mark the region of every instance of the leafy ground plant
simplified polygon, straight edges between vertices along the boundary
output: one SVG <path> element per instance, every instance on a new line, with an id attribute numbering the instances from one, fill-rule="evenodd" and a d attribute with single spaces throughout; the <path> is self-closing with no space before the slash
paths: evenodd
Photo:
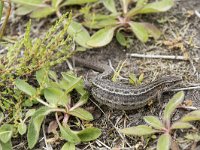
<path id="1" fill-rule="evenodd" d="M 169 150 L 170 148 L 171 143 L 175 141 L 173 139 L 172 137 L 173 131 L 179 129 L 183 129 L 196 128 L 190 123 L 188 122 L 192 121 L 195 121 L 200 120 L 200 110 L 196 110 L 189 113 L 185 115 L 174 123 L 171 123 L 171 117 L 175 110 L 182 102 L 184 98 L 184 92 L 182 91 L 180 92 L 179 92 L 172 97 L 166 106 L 164 110 L 162 120 L 159 120 L 159 118 L 154 116 L 148 116 L 144 117 L 144 121 L 150 126 L 145 125 L 141 125 L 133 127 L 121 129 L 120 132 L 121 132 L 127 135 L 142 136 L 146 135 L 150 135 L 159 133 L 161 134 L 159 138 L 158 139 L 157 146 L 157 150 Z"/>
<path id="2" fill-rule="evenodd" d="M 83 81 L 80 77 L 78 78 L 73 75 L 74 74 L 68 73 L 62 73 L 62 78 L 60 81 L 54 71 L 49 71 L 46 69 L 42 69 L 36 72 L 36 78 L 38 83 L 41 87 L 36 88 L 32 86 L 23 80 L 19 79 L 15 80 L 15 83 L 18 89 L 29 95 L 28 103 L 39 103 L 43 105 L 38 108 L 34 110 L 29 111 L 28 115 L 26 115 L 25 119 L 31 116 L 30 122 L 28 126 L 28 134 L 27 132 L 28 145 L 30 149 L 34 148 L 34 147 L 38 140 L 40 131 L 41 125 L 47 115 L 54 114 L 55 119 L 49 123 L 48 131 L 54 133 L 55 135 L 54 139 L 63 139 L 68 142 L 64 145 L 62 149 L 65 150 L 69 147 L 75 149 L 75 145 L 81 142 L 85 142 L 93 140 L 99 137 L 101 133 L 100 129 L 92 127 L 84 128 L 80 131 L 75 131 L 70 128 L 69 120 L 70 116 L 74 116 L 80 119 L 84 120 L 89 121 L 93 119 L 92 115 L 84 109 L 80 107 L 87 102 L 88 97 L 88 93 L 84 90 Z M 70 95 L 71 90 L 76 90 L 80 95 L 80 99 L 75 104 L 73 99 Z M 24 134 L 26 127 L 25 121 L 24 120 L 19 123 L 18 130 L 20 134 Z M 57 130 L 58 126 L 59 128 L 59 133 Z"/>
<path id="3" fill-rule="evenodd" d="M 151 36 L 155 39 L 159 38 L 161 34 L 160 30 L 155 26 L 152 24 L 145 22 L 139 22 L 137 21 L 138 17 L 138 15 L 142 14 L 146 14 L 164 12 L 170 9 L 173 5 L 173 0 L 164 0 L 148 3 L 148 0 L 137 0 L 137 1 L 134 8 L 128 9 L 128 8 L 133 6 L 132 1 L 128 0 L 120 0 L 121 5 L 122 9 L 122 12 L 117 10 L 115 1 L 113 0 L 104 0 L 102 1 L 103 5 L 112 13 L 109 15 L 99 14 L 101 13 L 90 12 L 90 7 L 85 7 L 81 9 L 81 13 L 85 14 L 84 15 L 84 22 L 81 24 L 88 28 L 93 29 L 98 29 L 98 31 L 91 36 L 88 41 L 85 40 L 87 47 L 86 45 L 87 48 L 96 47 L 101 47 L 106 45 L 111 42 L 112 39 L 116 31 L 116 36 L 117 40 L 121 45 L 126 46 L 128 44 L 123 32 L 133 32 L 138 39 L 143 42 L 147 42 L 147 41 L 150 35 Z M 79 23 L 75 23 L 73 24 L 77 24 Z M 78 44 L 80 44 L 78 40 Z M 80 26 L 80 23 L 79 25 L 76 26 Z M 76 33 L 79 34 L 81 33 Z"/>
<path id="4" fill-rule="evenodd" d="M 59 17 L 60 15 L 60 9 L 64 6 L 74 5 L 78 5 L 86 3 L 94 2 L 98 0 L 51 0 L 47 2 L 48 1 L 40 0 L 11 0 L 11 1 L 16 3 L 17 5 L 18 3 L 18 7 L 16 11 L 16 14 L 21 15 L 25 15 L 29 14 L 31 18 L 43 18 L 48 16 L 49 15 L 54 14 L 56 13 Z"/>

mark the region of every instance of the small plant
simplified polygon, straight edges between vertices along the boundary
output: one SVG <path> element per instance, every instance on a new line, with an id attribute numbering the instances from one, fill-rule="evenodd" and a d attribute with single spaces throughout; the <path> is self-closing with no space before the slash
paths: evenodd
<path id="1" fill-rule="evenodd" d="M 181 129 L 196 128 L 190 123 L 188 122 L 193 121 L 195 121 L 200 120 L 200 110 L 196 110 L 189 113 L 185 115 L 174 123 L 171 123 L 171 117 L 177 107 L 177 106 L 181 104 L 184 98 L 184 92 L 182 91 L 174 95 L 167 104 L 163 113 L 162 121 L 158 118 L 154 116 L 148 116 L 144 117 L 144 121 L 150 126 L 145 125 L 141 125 L 133 127 L 121 129 L 120 132 L 121 132 L 127 135 L 142 136 L 146 135 L 150 135 L 160 133 L 161 135 L 158 139 L 157 146 L 157 150 L 169 150 L 170 148 L 170 146 L 173 140 L 172 135 L 174 130 Z"/>
<path id="2" fill-rule="evenodd" d="M 83 120 L 89 121 L 93 119 L 92 115 L 84 109 L 80 107 L 87 102 L 88 98 L 88 93 L 84 90 L 83 81 L 80 77 L 78 78 L 73 75 L 74 74 L 68 73 L 62 73 L 62 79 L 58 80 L 57 76 L 54 71 L 49 71 L 44 68 L 36 72 L 36 78 L 38 83 L 41 87 L 36 88 L 32 86 L 23 80 L 19 79 L 16 79 L 15 82 L 16 87 L 25 93 L 30 96 L 23 104 L 32 103 L 38 103 L 42 105 L 36 109 L 30 110 L 26 114 L 25 119 L 21 121 L 18 125 L 18 130 L 20 134 L 26 134 L 26 127 L 25 120 L 31 116 L 30 122 L 28 126 L 28 131 L 27 135 L 28 143 L 29 148 L 32 149 L 38 141 L 41 125 L 47 115 L 54 114 L 56 120 L 52 120 L 49 124 L 48 131 L 54 133 L 56 136 L 55 140 L 58 138 L 66 140 L 67 142 L 63 147 L 64 150 L 68 145 L 72 147 L 81 142 L 85 142 L 93 140 L 99 137 L 101 133 L 100 129 L 92 127 L 84 128 L 80 131 L 75 131 L 70 128 L 70 124 L 69 122 L 70 116 L 74 116 Z M 80 93 L 80 99 L 75 103 L 73 98 L 69 95 L 72 90 L 76 90 L 79 95 Z M 61 136 L 60 136 L 56 129 L 59 127 L 60 132 Z"/>
<path id="3" fill-rule="evenodd" d="M 112 13 L 110 15 L 106 15 L 93 12 L 90 12 L 90 7 L 86 7 L 81 10 L 81 13 L 85 14 L 84 15 L 84 22 L 81 24 L 88 28 L 93 29 L 98 29 L 98 31 L 91 36 L 91 39 L 87 36 L 86 40 L 83 40 L 86 42 L 86 46 L 87 48 L 96 47 L 101 47 L 106 45 L 111 42 L 112 39 L 116 31 L 116 38 L 119 43 L 124 46 L 127 46 L 127 41 L 122 31 L 127 32 L 133 32 L 138 39 L 143 42 L 147 42 L 147 41 L 150 35 L 151 36 L 155 39 L 158 39 L 160 37 L 161 33 L 158 28 L 157 28 L 152 24 L 144 22 L 138 22 L 138 15 L 143 14 L 155 13 L 164 12 L 170 9 L 173 5 L 173 0 L 163 0 L 150 3 L 148 3 L 148 0 L 137 0 L 135 7 L 129 10 L 128 9 L 131 4 L 132 7 L 130 0 L 122 0 L 120 1 L 122 8 L 122 12 L 121 12 L 117 10 L 115 5 L 116 5 L 114 0 L 104 0 L 102 1 L 103 5 Z M 80 44 L 78 40 L 77 42 L 79 44 Z M 73 24 L 77 24 L 79 23 L 75 23 Z M 86 36 L 86 33 L 82 33 L 85 34 Z M 76 33 L 79 34 L 81 33 Z"/>

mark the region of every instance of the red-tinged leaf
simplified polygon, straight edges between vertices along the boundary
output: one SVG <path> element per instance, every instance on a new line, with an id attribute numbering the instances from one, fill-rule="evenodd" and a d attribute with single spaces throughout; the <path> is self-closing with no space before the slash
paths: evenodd
<path id="1" fill-rule="evenodd" d="M 132 22 L 129 22 L 129 24 L 131 28 L 131 29 L 138 39 L 142 42 L 147 42 L 148 38 L 148 31 L 142 23 L 134 22 L 130 21 Z"/>
<path id="2" fill-rule="evenodd" d="M 108 27 L 103 29 L 102 29 L 93 34 L 89 41 L 88 40 L 87 45 L 91 46 L 92 47 L 101 47 L 106 45 L 110 43 L 114 35 L 114 30 L 115 32 L 116 27 Z"/>
<path id="3" fill-rule="evenodd" d="M 183 116 L 180 120 L 186 122 L 191 121 L 195 121 L 200 120 L 200 110 L 196 110 L 194 111 L 193 111 Z"/>
<path id="4" fill-rule="evenodd" d="M 172 114 L 177 107 L 177 106 L 181 104 L 184 99 L 184 93 L 185 92 L 181 91 L 177 93 L 169 100 L 169 101 L 165 108 L 163 115 L 163 120 L 167 122 L 171 121 L 170 120 L 170 118 Z"/>
<path id="5" fill-rule="evenodd" d="M 171 140 L 171 136 L 168 134 L 164 134 L 160 136 L 158 140 L 157 146 L 157 150 L 169 150 L 170 148 Z"/>
<path id="6" fill-rule="evenodd" d="M 191 128 L 195 127 L 191 124 L 187 122 L 186 122 L 176 121 L 178 122 L 174 122 L 171 127 L 171 129 L 183 129 Z"/>
<path id="7" fill-rule="evenodd" d="M 54 133 L 58 127 L 58 123 L 55 121 L 51 121 L 49 124 L 47 131 L 49 133 Z"/>
<path id="8" fill-rule="evenodd" d="M 145 116 L 144 119 L 147 124 L 148 122 L 148 124 L 156 129 L 161 129 L 165 128 L 164 125 L 157 117 L 153 116 Z"/>
<path id="9" fill-rule="evenodd" d="M 131 135 L 140 136 L 152 134 L 159 132 L 158 130 L 151 129 L 153 128 L 145 125 L 140 125 L 138 126 L 127 128 L 121 129 L 118 131 L 127 135 Z"/>

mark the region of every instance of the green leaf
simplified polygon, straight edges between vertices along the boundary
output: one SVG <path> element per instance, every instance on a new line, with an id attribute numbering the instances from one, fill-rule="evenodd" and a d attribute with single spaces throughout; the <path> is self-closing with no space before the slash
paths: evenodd
<path id="1" fill-rule="evenodd" d="M 43 4 L 43 0 L 12 0 L 10 1 L 14 2 L 18 4 L 27 5 L 40 7 L 43 6 L 48 6 Z"/>
<path id="2" fill-rule="evenodd" d="M 141 9 L 140 10 L 138 13 L 143 14 L 149 13 L 153 13 L 164 12 L 170 9 L 174 4 L 173 0 L 163 0 L 161 1 L 155 1 L 157 2 L 150 3 L 146 5 Z"/>
<path id="3" fill-rule="evenodd" d="M 103 3 L 106 8 L 111 12 L 113 13 L 117 13 L 116 9 L 115 2 L 114 0 L 103 0 Z"/>
<path id="4" fill-rule="evenodd" d="M 69 98 L 67 96 L 62 90 L 57 88 L 49 87 L 50 88 L 45 88 L 44 91 L 44 96 L 48 103 L 53 106 L 58 106 L 58 104 L 63 105 L 61 106 L 66 106 L 69 102 Z"/>
<path id="5" fill-rule="evenodd" d="M 119 130 L 120 132 L 125 134 L 128 135 L 133 135 L 140 136 L 152 134 L 159 132 L 158 130 L 151 129 L 153 128 L 145 125 L 140 125 L 138 126 L 127 128 L 126 128 Z"/>
<path id="6" fill-rule="evenodd" d="M 180 120 L 184 122 L 195 121 L 200 120 L 200 110 L 197 110 L 193 111 L 183 116 Z"/>
<path id="7" fill-rule="evenodd" d="M 16 87 L 25 93 L 31 96 L 35 95 L 36 93 L 36 89 L 23 80 L 19 79 L 16 79 L 15 81 L 15 85 L 18 86 Z"/>
<path id="8" fill-rule="evenodd" d="M 59 84 L 61 87 L 61 88 L 65 89 L 65 93 L 69 93 L 70 92 L 81 84 L 82 84 L 82 78 L 80 77 L 76 77 L 73 75 L 69 73 L 61 73 L 63 77 L 63 81 L 62 79 Z"/>
<path id="9" fill-rule="evenodd" d="M 1 20 L 3 12 L 4 2 L 2 1 L 0 1 L 0 23 L 1 21 Z"/>
<path id="10" fill-rule="evenodd" d="M 200 141 L 200 135 L 197 131 L 196 133 L 190 133 L 183 137 L 185 137 L 185 138 L 193 141 L 198 142 Z"/>
<path id="11" fill-rule="evenodd" d="M 30 15 L 31 18 L 42 18 L 47 17 L 47 16 L 52 14 L 56 12 L 55 8 L 51 7 L 41 7 L 43 8 L 39 8 L 33 11 Z"/>
<path id="12" fill-rule="evenodd" d="M 106 45 L 111 42 L 112 39 L 114 35 L 114 30 L 115 32 L 116 27 L 107 27 L 105 28 L 100 30 L 93 34 L 89 41 L 87 43 L 89 46 L 94 47 L 101 47 Z"/>
<path id="13" fill-rule="evenodd" d="M 184 93 L 185 92 L 181 91 L 177 93 L 169 100 L 169 101 L 165 108 L 163 115 L 163 120 L 167 122 L 171 121 L 170 120 L 170 118 L 172 114 L 177 107 L 177 106 L 181 104 L 184 99 Z"/>
<path id="14" fill-rule="evenodd" d="M 89 121 L 93 120 L 93 117 L 91 113 L 82 108 L 77 108 L 73 110 L 68 112 L 69 114 L 77 117 L 81 119 Z"/>
<path id="15" fill-rule="evenodd" d="M 40 131 L 41 125 L 43 121 L 45 116 L 49 114 L 52 110 L 50 108 L 46 107 L 42 107 L 37 110 L 36 111 L 32 117 L 30 123 L 28 127 L 27 140 L 28 138 L 28 146 L 31 150 L 34 147 L 38 140 Z"/>
<path id="16" fill-rule="evenodd" d="M 86 44 L 87 42 L 90 38 L 90 36 L 88 32 L 80 23 L 73 21 L 72 20 L 69 26 L 67 31 L 69 35 L 73 37 L 76 42 L 81 46 L 87 48 L 91 48 Z"/>
<path id="17" fill-rule="evenodd" d="M 61 149 L 62 150 L 75 150 L 75 144 L 73 143 L 68 142 L 66 143 L 65 143 Z"/>
<path id="18" fill-rule="evenodd" d="M 138 39 L 142 42 L 147 42 L 148 38 L 148 32 L 144 25 L 142 23 L 134 22 L 130 21 L 129 24 L 131 28 L 131 29 Z"/>
<path id="19" fill-rule="evenodd" d="M 187 122 L 186 122 L 176 121 L 178 122 L 174 122 L 171 127 L 171 129 L 183 129 L 191 128 L 195 127 L 191 124 Z"/>
<path id="20" fill-rule="evenodd" d="M 39 70 L 36 72 L 36 79 L 40 86 L 42 86 L 46 87 L 47 86 L 47 82 L 48 84 L 50 80 L 49 81 L 48 74 L 49 70 L 47 68 L 43 68 Z"/>
<path id="21" fill-rule="evenodd" d="M 34 10 L 38 8 L 38 7 L 31 6 L 27 5 L 23 5 L 19 7 L 15 10 L 15 13 L 18 15 L 26 15 L 33 11 Z"/>
<path id="22" fill-rule="evenodd" d="M 95 2 L 98 0 L 68 0 L 62 4 L 62 6 L 69 5 L 80 5 L 86 3 Z"/>
<path id="23" fill-rule="evenodd" d="M 61 137 L 68 141 L 68 142 L 72 143 L 77 144 L 81 142 L 80 138 L 76 135 L 78 134 L 76 134 L 70 129 L 68 125 L 65 126 L 67 127 L 63 127 L 59 122 L 60 133 L 61 131 Z"/>
<path id="24" fill-rule="evenodd" d="M 28 119 L 27 118 L 32 116 L 35 112 L 37 110 L 33 109 L 29 109 L 26 113 L 26 117 L 24 118 Z"/>
<path id="25" fill-rule="evenodd" d="M 4 115 L 0 110 L 0 125 L 4 119 Z"/>
<path id="26" fill-rule="evenodd" d="M 25 123 L 23 122 L 22 122 L 18 124 L 18 131 L 20 134 L 21 135 L 25 134 L 27 129 L 27 127 Z"/>
<path id="27" fill-rule="evenodd" d="M 10 140 L 6 143 L 4 143 L 0 141 L 0 150 L 13 150 L 11 140 Z"/>
<path id="28" fill-rule="evenodd" d="M 144 119 L 145 122 L 156 129 L 160 129 L 158 130 L 163 129 L 165 128 L 164 125 L 157 117 L 153 116 L 145 116 Z"/>
<path id="29" fill-rule="evenodd" d="M 157 145 L 157 150 L 170 150 L 171 138 L 172 137 L 168 134 L 163 134 L 159 137 Z"/>
<path id="30" fill-rule="evenodd" d="M 136 7 L 142 7 L 146 5 L 148 1 L 149 0 L 137 0 Z"/>
<path id="31" fill-rule="evenodd" d="M 127 40 L 126 40 L 124 35 L 118 30 L 116 34 L 116 38 L 119 44 L 123 46 L 127 46 Z"/>
<path id="32" fill-rule="evenodd" d="M 91 127 L 89 128 L 87 128 L 79 132 L 78 132 L 77 136 L 78 135 L 82 142 L 87 142 L 97 139 L 101 134 L 101 130 L 97 128 Z"/>
<path id="33" fill-rule="evenodd" d="M 160 37 L 161 33 L 161 32 L 157 27 L 152 24 L 148 23 L 142 23 L 150 35 L 152 35 L 155 40 L 156 40 Z"/>
<path id="34" fill-rule="evenodd" d="M 109 26 L 116 26 L 118 22 L 116 19 L 117 18 L 112 18 L 112 17 L 99 20 L 98 20 L 94 17 L 91 18 L 93 19 L 87 20 L 84 22 L 82 24 L 87 27 L 93 29 L 99 29 Z"/>
<path id="35" fill-rule="evenodd" d="M 2 143 L 6 143 L 11 139 L 13 132 L 13 125 L 7 124 L 3 124 L 0 128 L 0 141 L 4 142 Z"/>

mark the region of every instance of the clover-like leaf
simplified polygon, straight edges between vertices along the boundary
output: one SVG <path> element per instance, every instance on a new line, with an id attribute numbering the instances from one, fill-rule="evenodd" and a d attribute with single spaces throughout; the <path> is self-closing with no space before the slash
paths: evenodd
<path id="1" fill-rule="evenodd" d="M 195 127 L 191 124 L 187 122 L 186 122 L 176 121 L 178 122 L 175 122 L 171 125 L 171 129 L 183 129 L 191 128 Z"/>
<path id="2" fill-rule="evenodd" d="M 135 22 L 130 21 L 129 24 L 131 28 L 131 29 L 138 39 L 142 42 L 147 42 L 148 38 L 148 31 L 145 26 L 141 23 Z"/>
<path id="3" fill-rule="evenodd" d="M 100 30 L 93 34 L 89 41 L 87 42 L 87 46 L 88 45 L 92 47 L 101 47 L 106 45 L 111 42 L 112 39 L 114 35 L 114 30 L 115 32 L 116 27 L 107 27 L 105 28 L 104 28 Z"/>
<path id="4" fill-rule="evenodd" d="M 196 110 L 194 111 L 193 111 L 183 116 L 180 120 L 184 122 L 193 121 L 197 121 L 198 120 L 199 122 L 200 118 L 200 110 Z"/>
<path id="5" fill-rule="evenodd" d="M 9 124 L 5 124 L 1 126 L 0 129 L 0 141 L 4 142 L 2 143 L 6 143 L 11 139 L 13 132 L 13 125 Z"/>
<path id="6" fill-rule="evenodd" d="M 69 35 L 73 37 L 76 42 L 81 46 L 86 47 L 84 48 L 89 48 L 91 47 L 86 44 L 90 38 L 90 36 L 88 32 L 80 23 L 73 21 L 72 20 L 69 26 L 67 31 Z"/>
<path id="7" fill-rule="evenodd" d="M 66 127 L 62 126 L 59 122 L 60 133 L 61 131 L 61 137 L 68 141 L 68 142 L 76 144 L 80 143 L 81 141 L 77 134 L 76 134 L 70 129 L 68 125 L 64 126 Z"/>
<path id="8" fill-rule="evenodd" d="M 93 117 L 91 113 L 82 108 L 79 107 L 74 109 L 73 110 L 68 112 L 69 114 L 77 117 L 81 119 L 90 121 L 93 120 Z"/>
<path id="9" fill-rule="evenodd" d="M 73 143 L 68 142 L 66 143 L 62 146 L 61 150 L 75 150 L 75 144 Z"/>
<path id="10" fill-rule="evenodd" d="M 78 132 L 77 134 L 79 138 L 80 138 L 82 142 L 86 142 L 94 140 L 98 138 L 101 134 L 101 130 L 97 128 L 92 127 L 88 127 L 90 128 L 87 128 L 83 130 Z"/>
<path id="11" fill-rule="evenodd" d="M 115 2 L 114 0 L 103 0 L 103 3 L 106 8 L 111 12 L 113 13 L 117 13 L 116 9 Z"/>
<path id="12" fill-rule="evenodd" d="M 47 107 L 42 107 L 37 110 L 36 111 L 32 117 L 30 123 L 28 127 L 28 131 L 27 135 L 28 143 L 29 148 L 32 149 L 35 145 L 36 144 L 39 137 L 39 136 L 41 125 L 43 121 L 45 116 L 49 114 L 49 113 L 53 110 Z"/>
<path id="13" fill-rule="evenodd" d="M 177 107 L 177 106 L 181 104 L 184 99 L 184 93 L 185 92 L 181 91 L 177 93 L 169 100 L 169 101 L 165 108 L 163 115 L 163 120 L 167 122 L 171 121 L 170 120 L 170 118 L 172 114 Z"/>
<path id="14" fill-rule="evenodd" d="M 125 134 L 128 135 L 133 135 L 140 136 L 152 134 L 159 132 L 158 130 L 151 129 L 153 128 L 145 125 L 138 125 L 140 126 L 131 127 L 118 130 L 120 131 L 120 132 Z"/>
<path id="15" fill-rule="evenodd" d="M 16 87 L 25 93 L 31 96 L 32 96 L 36 93 L 36 89 L 23 80 L 19 79 L 16 79 L 15 81 L 15 85 L 18 86 Z"/>
<path id="16" fill-rule="evenodd" d="M 157 145 L 157 150 L 169 150 L 170 148 L 171 140 L 171 136 L 170 135 L 166 133 L 167 134 L 163 134 L 159 137 Z"/>
<path id="17" fill-rule="evenodd" d="M 27 127 L 25 123 L 23 122 L 22 122 L 18 124 L 18 131 L 20 134 L 21 135 L 25 134 L 27 129 Z"/>
<path id="18" fill-rule="evenodd" d="M 164 125 L 157 117 L 153 116 L 145 116 L 144 119 L 145 122 L 156 129 L 160 129 L 158 130 L 163 129 L 165 128 Z"/>

